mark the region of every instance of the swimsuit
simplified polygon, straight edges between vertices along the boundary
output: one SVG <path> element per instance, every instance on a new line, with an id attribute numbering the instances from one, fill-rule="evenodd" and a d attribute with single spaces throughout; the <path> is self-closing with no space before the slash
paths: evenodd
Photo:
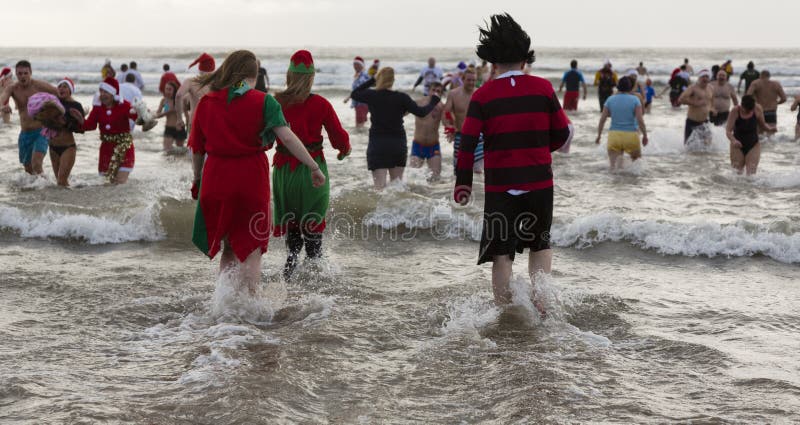
<path id="1" fill-rule="evenodd" d="M 742 145 L 741 150 L 745 156 L 759 142 L 758 135 L 758 123 L 754 112 L 750 118 L 745 119 L 741 117 L 741 112 L 738 113 L 734 128 L 734 136 Z"/>
<path id="2" fill-rule="evenodd" d="M 765 111 L 763 112 L 766 124 L 777 124 L 777 111 L 775 110 L 771 110 L 769 111 Z"/>
<path id="3" fill-rule="evenodd" d="M 441 156 L 441 151 L 439 143 L 429 146 L 422 145 L 415 141 L 413 141 L 412 145 L 412 149 L 411 156 L 418 157 L 424 159 L 429 159 L 435 156 Z"/>
<path id="4" fill-rule="evenodd" d="M 686 144 L 696 128 L 704 126 L 709 121 L 707 120 L 701 122 L 692 120 L 687 118 L 685 123 L 684 142 Z"/>
<path id="5" fill-rule="evenodd" d="M 46 153 L 48 149 L 48 139 L 41 134 L 41 129 L 35 129 L 31 130 L 21 131 L 18 139 L 19 157 L 20 163 L 25 164 L 31 164 L 34 152 Z"/>
<path id="6" fill-rule="evenodd" d="M 66 146 L 56 146 L 50 145 L 49 147 L 53 154 L 59 155 L 60 156 L 67 150 L 72 148 L 76 148 L 76 143 L 75 145 L 74 143 Z"/>
<path id="7" fill-rule="evenodd" d="M 169 137 L 174 139 L 177 141 L 185 141 L 187 138 L 187 132 L 185 128 L 180 130 L 178 130 L 176 126 L 165 126 L 164 135 L 165 137 Z"/>

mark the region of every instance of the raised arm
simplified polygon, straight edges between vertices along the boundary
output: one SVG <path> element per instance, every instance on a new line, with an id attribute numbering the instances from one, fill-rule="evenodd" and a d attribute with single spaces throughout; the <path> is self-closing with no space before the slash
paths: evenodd
<path id="1" fill-rule="evenodd" d="M 440 101 L 440 97 L 433 95 L 429 102 L 426 106 L 422 107 L 412 100 L 411 97 L 404 93 L 404 106 L 407 112 L 411 113 L 419 117 L 424 117 L 428 115 L 435 107 Z"/>
<path id="2" fill-rule="evenodd" d="M 42 92 L 46 92 L 56 96 L 58 96 L 58 91 L 56 87 L 46 82 L 38 80 L 34 80 L 35 88 L 36 86 L 37 91 Z"/>
<path id="3" fill-rule="evenodd" d="M 358 102 L 369 103 L 372 96 L 372 92 L 368 89 L 375 84 L 375 78 L 371 78 L 360 85 L 353 90 L 350 95 L 350 98 Z"/>

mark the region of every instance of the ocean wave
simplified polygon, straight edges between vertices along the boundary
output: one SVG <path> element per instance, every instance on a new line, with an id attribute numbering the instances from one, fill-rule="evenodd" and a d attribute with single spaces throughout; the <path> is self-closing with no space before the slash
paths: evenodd
<path id="1" fill-rule="evenodd" d="M 800 233 L 789 234 L 771 231 L 759 225 L 749 225 L 743 222 L 732 224 L 722 224 L 706 221 L 700 221 L 693 223 L 674 223 L 663 221 L 627 219 L 613 212 L 604 212 L 577 218 L 568 223 L 553 225 L 551 240 L 555 246 L 563 247 L 588 248 L 603 242 L 617 242 L 626 241 L 645 249 L 652 249 L 665 255 L 704 256 L 712 258 L 717 256 L 738 257 L 763 255 L 784 263 L 800 263 Z"/>
<path id="2" fill-rule="evenodd" d="M 65 214 L 49 211 L 34 213 L 21 210 L 17 208 L 0 206 L 0 229 L 8 229 L 18 232 L 24 238 L 56 238 L 84 240 L 90 244 L 105 244 L 138 241 L 156 241 L 164 238 L 164 233 L 158 221 L 158 207 L 154 204 L 126 218 L 114 218 L 100 217 L 83 214 Z"/>

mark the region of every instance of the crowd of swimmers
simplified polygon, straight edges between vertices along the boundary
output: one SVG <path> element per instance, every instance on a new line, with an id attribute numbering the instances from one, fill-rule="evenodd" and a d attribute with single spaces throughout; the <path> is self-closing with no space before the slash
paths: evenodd
<path id="1" fill-rule="evenodd" d="M 43 158 L 49 150 L 59 186 L 68 186 L 76 149 L 74 133 L 98 130 L 101 141 L 98 170 L 111 184 L 125 183 L 136 159 L 132 133 L 137 124 L 148 131 L 160 117 L 166 119 L 163 147 L 167 151 L 187 144 L 192 156 L 192 198 L 198 200 L 192 242 L 211 259 L 221 252 L 220 271 L 238 264 L 248 291 L 255 292 L 260 281 L 260 262 L 271 235 L 286 237 L 287 253 L 283 277 L 291 280 L 304 247 L 307 258 L 320 258 L 329 202 L 329 176 L 322 130 L 341 161 L 351 153 L 350 138 L 328 100 L 312 91 L 316 70 L 311 51 L 299 50 L 289 58 L 285 88 L 270 96 L 268 75 L 252 51 L 240 50 L 230 53 L 218 69 L 213 57 L 203 52 L 189 67 L 198 66 L 199 74 L 181 82 L 166 64 L 158 88 L 163 97 L 153 113 L 145 106 L 141 92 L 145 85 L 134 61 L 116 70 L 106 63 L 90 112 L 73 99 L 76 84 L 67 77 L 53 85 L 32 78 L 32 65 L 26 60 L 15 63 L 15 83 L 8 68 L 2 70 L 0 102 L 6 123 L 11 110 L 8 100 L 13 98 L 20 115 L 19 158 L 27 173 L 41 175 Z M 370 123 L 366 156 L 375 189 L 382 189 L 391 181 L 401 179 L 409 157 L 412 167 L 430 166 L 432 180 L 441 180 L 440 128 L 454 146 L 455 202 L 465 204 L 471 200 L 473 175 L 484 174 L 485 216 L 504 219 L 484 221 L 478 263 L 492 262 L 492 286 L 497 303 L 510 302 L 509 282 L 514 255 L 529 247 L 529 272 L 532 283 L 537 271 L 550 272 L 552 256 L 549 243 L 553 204 L 552 151 L 568 152 L 574 129 L 566 111 L 577 111 L 580 99 L 587 99 L 587 85 L 575 59 L 563 76 L 558 92 L 567 87 L 561 103 L 551 82 L 529 74 L 535 57 L 528 34 L 507 14 L 493 16 L 480 34 L 476 53 L 482 64 L 460 62 L 454 71 L 446 75 L 431 57 L 410 91 L 422 85 L 422 95 L 415 98 L 395 88 L 395 70 L 375 60 L 368 70 L 362 56 L 354 57 L 352 91 L 345 101 L 352 104 L 357 129 Z M 781 85 L 749 63 L 736 90 L 728 81 L 733 72 L 731 61 L 695 73 L 687 58 L 672 74 L 667 88 L 673 107 L 688 106 L 684 140 L 710 143 L 709 124 L 724 126 L 731 145 L 731 162 L 737 170 L 755 174 L 760 152 L 759 133 L 775 133 L 777 106 L 787 100 Z M 607 147 L 612 170 L 626 152 L 635 161 L 649 142 L 645 119 L 657 94 L 643 62 L 620 78 L 607 59 L 594 78 L 601 110 L 596 141 L 599 145 L 607 119 L 611 121 Z M 403 121 L 407 113 L 416 116 L 410 152 Z M 275 146 L 271 179 L 265 151 Z M 743 80 L 746 94 L 738 101 Z M 791 108 L 800 108 L 800 95 Z M 524 220 L 534 213 L 536 220 Z"/>

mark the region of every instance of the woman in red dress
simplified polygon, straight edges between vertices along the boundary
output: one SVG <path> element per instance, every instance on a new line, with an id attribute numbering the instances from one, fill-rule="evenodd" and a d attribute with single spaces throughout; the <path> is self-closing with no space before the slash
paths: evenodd
<path id="1" fill-rule="evenodd" d="M 261 255 L 266 252 L 271 231 L 269 165 L 265 151 L 272 147 L 278 136 L 293 156 L 310 169 L 313 187 L 325 184 L 325 176 L 297 137 L 288 127 L 278 103 L 273 97 L 254 89 L 258 72 L 258 62 L 252 51 L 240 50 L 230 54 L 220 68 L 214 72 L 201 76 L 199 80 L 202 87 L 208 86 L 211 90 L 199 102 L 193 120 L 189 145 L 192 149 L 194 174 L 193 197 L 199 198 L 192 242 L 211 259 L 221 250 L 220 271 L 241 263 L 240 277 L 252 295 L 260 283 L 261 267 Z"/>

